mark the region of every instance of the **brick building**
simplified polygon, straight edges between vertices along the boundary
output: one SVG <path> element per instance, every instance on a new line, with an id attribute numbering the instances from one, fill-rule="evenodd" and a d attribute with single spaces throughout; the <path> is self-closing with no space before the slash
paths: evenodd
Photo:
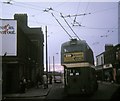
<path id="1" fill-rule="evenodd" d="M 96 65 L 97 63 L 96 69 L 98 73 L 100 78 L 99 79 L 105 80 L 105 76 L 108 75 L 110 75 L 110 78 L 115 81 L 117 81 L 116 76 L 120 75 L 118 73 L 118 72 L 120 69 L 120 44 L 118 44 L 114 46 L 112 45 L 106 45 L 105 48 L 105 52 L 101 53 L 101 54 L 96 56 L 96 63 L 97 61 Z"/>
<path id="2" fill-rule="evenodd" d="M 44 47 L 43 42 L 44 44 L 44 38 L 43 33 L 41 28 L 29 28 L 27 25 L 27 14 L 15 14 L 14 17 L 15 20 L 17 20 L 17 56 L 6 56 L 8 55 L 2 56 L 2 69 L 3 77 L 2 75 L 3 81 L 2 89 L 4 95 L 4 93 L 9 93 L 18 92 L 20 88 L 19 84 L 21 79 L 23 75 L 24 76 L 28 79 L 34 84 L 36 79 L 36 75 L 39 73 L 42 77 L 44 69 L 44 64 L 43 59 L 44 61 L 43 51 Z"/>

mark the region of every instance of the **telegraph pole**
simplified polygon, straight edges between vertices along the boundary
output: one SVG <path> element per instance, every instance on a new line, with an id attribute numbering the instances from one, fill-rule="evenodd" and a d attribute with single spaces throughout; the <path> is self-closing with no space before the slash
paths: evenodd
<path id="1" fill-rule="evenodd" d="M 51 71 L 50 68 L 50 55 L 49 58 L 49 73 Z"/>
<path id="2" fill-rule="evenodd" d="M 45 30 L 46 38 L 46 70 L 47 82 L 47 89 L 48 87 L 48 55 L 47 50 L 48 52 L 47 47 L 47 26 L 45 26 Z"/>

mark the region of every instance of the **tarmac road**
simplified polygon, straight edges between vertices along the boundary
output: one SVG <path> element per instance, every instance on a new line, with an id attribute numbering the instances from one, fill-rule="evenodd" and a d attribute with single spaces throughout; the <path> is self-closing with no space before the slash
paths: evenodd
<path id="1" fill-rule="evenodd" d="M 114 99 L 117 95 L 120 95 L 120 86 L 116 84 L 114 84 L 107 82 L 99 82 L 99 85 L 98 90 L 93 94 L 95 95 L 89 96 L 80 96 L 82 95 L 76 96 L 66 96 L 65 91 L 64 93 L 64 88 L 63 84 L 59 83 L 53 85 L 52 90 L 51 88 L 50 92 L 46 97 L 46 99 L 55 99 L 70 100 L 76 100 L 74 99 L 81 100 L 103 100 L 101 101 L 105 100 L 110 101 Z"/>

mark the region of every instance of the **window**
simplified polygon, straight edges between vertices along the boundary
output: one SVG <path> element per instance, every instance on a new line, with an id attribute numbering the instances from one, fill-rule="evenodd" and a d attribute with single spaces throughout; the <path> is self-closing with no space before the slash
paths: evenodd
<path id="1" fill-rule="evenodd" d="M 76 76 L 80 75 L 80 69 L 69 69 L 68 71 L 70 76 L 71 76 L 75 75 L 73 76 L 77 75 Z"/>
<path id="2" fill-rule="evenodd" d="M 77 72 L 76 75 L 79 75 L 79 72 Z"/>

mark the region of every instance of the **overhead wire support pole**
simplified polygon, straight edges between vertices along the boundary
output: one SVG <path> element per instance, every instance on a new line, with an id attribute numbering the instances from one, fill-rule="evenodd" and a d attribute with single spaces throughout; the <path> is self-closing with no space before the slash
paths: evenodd
<path id="1" fill-rule="evenodd" d="M 55 83 L 55 60 L 53 55 L 53 77 Z"/>
<path id="2" fill-rule="evenodd" d="M 52 15 L 56 20 L 59 24 L 69 36 L 72 40 L 73 38 L 72 37 L 65 29 L 62 25 L 54 15 L 55 14 L 51 13 Z"/>
<path id="3" fill-rule="evenodd" d="M 47 50 L 48 52 L 47 47 L 47 26 L 45 26 L 46 39 L 46 70 L 47 82 L 47 89 L 48 87 L 48 54 Z"/>
<path id="4" fill-rule="evenodd" d="M 68 23 L 62 14 L 63 13 L 59 13 L 61 14 L 61 16 L 69 27 L 78 39 L 80 40 L 79 36 L 77 35 Z"/>

